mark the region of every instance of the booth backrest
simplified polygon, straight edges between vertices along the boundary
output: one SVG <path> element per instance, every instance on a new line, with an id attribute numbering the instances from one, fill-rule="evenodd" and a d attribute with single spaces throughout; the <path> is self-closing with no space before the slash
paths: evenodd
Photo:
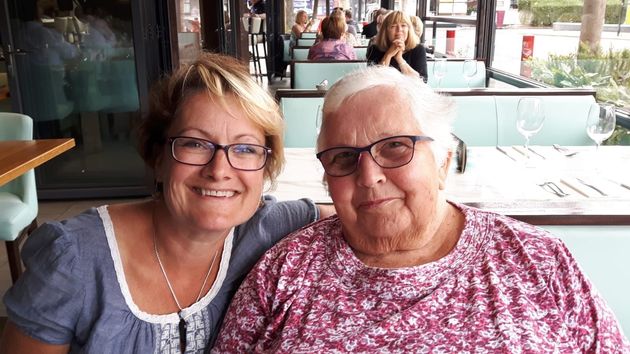
<path id="1" fill-rule="evenodd" d="M 323 104 L 323 97 L 283 97 L 279 102 L 285 122 L 285 132 L 284 139 L 285 147 L 315 147 L 317 135 L 317 116 Z"/>
<path id="2" fill-rule="evenodd" d="M 439 83 L 439 88 L 486 88 L 486 71 L 484 62 L 479 60 L 477 62 L 477 70 L 476 75 L 471 78 L 469 85 L 468 85 L 463 73 L 464 60 L 447 60 L 446 65 L 447 69 L 444 76 Z M 434 68 L 435 60 L 428 60 L 427 63 L 428 84 L 432 87 L 437 88 L 438 82 L 437 78 L 434 75 Z"/>
<path id="3" fill-rule="evenodd" d="M 291 64 L 291 89 L 313 89 L 324 80 L 328 80 L 329 87 L 346 74 L 367 66 L 366 61 L 293 61 Z"/>
<path id="4" fill-rule="evenodd" d="M 298 46 L 294 47 L 292 52 L 293 54 L 293 60 L 304 61 L 308 60 L 308 54 L 311 47 L 296 47 Z"/>
<path id="5" fill-rule="evenodd" d="M 299 38 L 306 39 L 315 39 L 317 36 L 317 32 L 302 32 L 301 37 Z"/>
<path id="6" fill-rule="evenodd" d="M 354 49 L 356 55 L 356 59 L 359 60 L 367 60 L 367 47 L 365 46 L 355 46 Z"/>
<path id="7" fill-rule="evenodd" d="M 568 96 L 536 96 L 541 98 L 545 114 L 545 120 L 541 130 L 531 138 L 530 143 L 534 145 L 550 145 L 554 144 L 579 146 L 588 145 L 593 143 L 586 133 L 586 121 L 590 105 L 594 103 L 595 99 L 592 95 Z M 520 144 L 524 142 L 524 137 L 516 131 L 517 107 L 520 96 L 495 96 L 497 113 L 498 117 L 499 145 L 509 145 Z"/>
<path id="8" fill-rule="evenodd" d="M 469 90 L 452 90 L 444 89 L 443 93 L 452 95 L 457 105 L 457 113 L 453 126 L 454 133 L 470 146 L 518 145 L 524 143 L 524 139 L 516 129 L 516 108 L 520 97 L 540 97 L 544 107 L 546 117 L 542 128 L 530 141 L 532 145 L 550 145 L 555 144 L 579 146 L 592 144 L 585 131 L 585 122 L 589 107 L 594 101 L 594 91 L 577 89 L 514 89 L 505 90 L 493 89 Z"/>
<path id="9" fill-rule="evenodd" d="M 293 60 L 303 61 L 308 60 L 308 53 L 311 47 L 303 47 L 297 46 L 293 48 Z M 366 60 L 366 55 L 367 47 L 354 47 L 355 54 L 356 56 L 356 60 L 360 60 L 362 61 Z"/>
<path id="10" fill-rule="evenodd" d="M 466 143 L 469 146 L 497 146 L 498 128 L 494 96 L 453 96 L 457 106 L 457 114 L 453 124 L 453 133 Z"/>
<path id="11" fill-rule="evenodd" d="M 298 39 L 297 40 L 297 46 L 311 46 L 315 43 L 315 39 L 307 38 L 300 38 Z"/>
<path id="12" fill-rule="evenodd" d="M 563 240 L 581 268 L 606 301 L 615 314 L 626 334 L 630 334 L 630 257 L 627 256 L 630 249 L 630 226 L 617 225 L 605 226 L 599 225 L 595 226 L 579 225 L 548 225 L 541 226 Z"/>

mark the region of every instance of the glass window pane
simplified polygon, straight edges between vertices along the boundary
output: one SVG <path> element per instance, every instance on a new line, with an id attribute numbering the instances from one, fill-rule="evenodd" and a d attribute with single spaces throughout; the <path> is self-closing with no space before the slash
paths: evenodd
<path id="1" fill-rule="evenodd" d="M 609 101 L 626 108 L 630 108 L 630 78 L 627 74 L 630 69 L 630 16 L 622 1 L 522 1 L 505 1 L 497 1 L 497 26 L 495 37 L 494 56 L 491 66 L 518 75 L 525 76 L 552 86 L 561 87 L 596 87 L 598 100 Z M 598 3 L 605 4 L 604 11 L 598 11 Z M 591 44 L 580 49 L 580 41 Z M 498 15 L 501 11 L 505 14 L 501 20 Z"/>

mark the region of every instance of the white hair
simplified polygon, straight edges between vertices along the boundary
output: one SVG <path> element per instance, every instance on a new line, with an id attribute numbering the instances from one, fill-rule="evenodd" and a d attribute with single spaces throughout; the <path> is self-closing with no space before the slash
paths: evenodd
<path id="1" fill-rule="evenodd" d="M 408 103 L 408 106 L 424 135 L 431 137 L 434 141 L 430 145 L 436 159 L 440 164 L 444 162 L 448 151 L 453 148 L 454 140 L 451 134 L 451 125 L 456 113 L 456 106 L 452 98 L 435 92 L 419 78 L 404 75 L 394 68 L 377 65 L 359 70 L 345 76 L 331 87 L 326 94 L 322 111 L 322 120 L 321 129 L 318 139 L 318 150 L 322 148 L 322 137 L 328 128 L 326 122 L 328 116 L 339 109 L 346 101 L 363 91 L 377 87 L 383 87 L 397 92 L 401 102 Z M 399 117 L 392 116 L 391 119 L 399 119 Z"/>

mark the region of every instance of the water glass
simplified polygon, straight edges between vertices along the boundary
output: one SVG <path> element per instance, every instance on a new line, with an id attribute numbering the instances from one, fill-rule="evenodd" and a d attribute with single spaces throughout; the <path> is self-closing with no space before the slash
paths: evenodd
<path id="1" fill-rule="evenodd" d="M 447 69 L 447 63 L 446 58 L 437 58 L 434 60 L 433 67 L 433 74 L 436 79 L 437 83 L 436 84 L 436 88 L 440 88 L 441 81 L 444 76 L 446 75 Z"/>
<path id="2" fill-rule="evenodd" d="M 587 135 L 596 143 L 596 150 L 597 152 L 602 142 L 610 137 L 615 129 L 616 122 L 615 105 L 604 103 L 594 103 L 590 105 L 586 126 Z"/>
<path id="3" fill-rule="evenodd" d="M 525 156 L 529 159 L 529 142 L 531 138 L 541 130 L 545 119 L 545 114 L 543 105 L 541 99 L 536 97 L 523 97 L 518 100 L 516 127 L 519 133 L 525 137 Z"/>

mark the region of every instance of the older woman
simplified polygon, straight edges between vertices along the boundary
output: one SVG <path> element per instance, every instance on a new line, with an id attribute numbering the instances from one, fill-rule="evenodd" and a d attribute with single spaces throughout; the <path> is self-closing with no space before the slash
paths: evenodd
<path id="1" fill-rule="evenodd" d="M 308 58 L 310 60 L 356 60 L 356 55 L 353 46 L 350 45 L 342 38 L 345 34 L 347 25 L 343 16 L 343 12 L 336 11 L 322 21 L 322 40 L 317 42 L 309 49 Z"/>
<path id="2" fill-rule="evenodd" d="M 304 228 L 285 239 L 267 253 L 248 276 L 233 299 L 217 343 L 216 352 L 393 352 L 397 353 L 526 352 L 627 352 L 630 348 L 613 314 L 582 272 L 562 242 L 541 229 L 503 216 L 446 201 L 444 190 L 452 154 L 449 123 L 455 113 L 452 100 L 434 93 L 418 79 L 404 76 L 392 68 L 377 67 L 347 76 L 335 84 L 326 95 L 317 155 L 326 173 L 325 180 L 338 214 Z"/>
<path id="3" fill-rule="evenodd" d="M 213 342 L 228 304 L 242 279 L 263 252 L 286 234 L 317 219 L 319 214 L 317 207 L 308 200 L 278 203 L 272 198 L 262 198 L 264 180 L 273 181 L 283 165 L 282 122 L 278 108 L 270 96 L 251 79 L 246 69 L 233 58 L 207 54 L 189 66 L 178 70 L 157 88 L 148 117 L 144 120 L 140 135 L 141 155 L 150 167 L 154 169 L 158 192 L 153 199 L 137 203 L 104 206 L 89 210 L 66 221 L 44 224 L 28 240 L 22 251 L 27 270 L 4 298 L 9 319 L 0 348 L 0 352 L 17 353 L 59 353 L 64 352 L 109 353 L 202 352 Z"/>
<path id="4" fill-rule="evenodd" d="M 393 11 L 386 15 L 373 43 L 367 50 L 367 59 L 369 63 L 395 67 L 404 74 L 414 76 L 421 76 L 426 83 L 427 73 L 426 51 L 424 47 L 419 44 L 419 39 L 412 27 L 411 21 L 407 15 L 401 11 Z"/>

